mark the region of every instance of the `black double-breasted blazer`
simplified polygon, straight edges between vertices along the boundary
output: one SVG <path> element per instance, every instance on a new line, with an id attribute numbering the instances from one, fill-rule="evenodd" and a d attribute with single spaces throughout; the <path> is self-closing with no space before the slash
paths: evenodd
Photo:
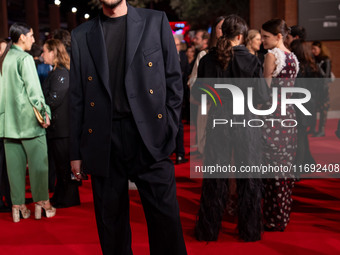
<path id="1" fill-rule="evenodd" d="M 180 65 L 171 29 L 165 13 L 146 9 L 138 9 L 128 5 L 126 40 L 125 83 L 126 93 L 135 123 L 147 149 L 157 161 L 166 158 L 174 149 L 183 94 Z M 99 16 L 75 28 L 72 32 L 70 83 L 70 132 L 71 160 L 82 160 L 83 166 L 87 173 L 102 176 L 108 176 L 110 152 L 111 148 L 112 106 L 112 98 L 109 81 L 109 69 L 106 49 L 100 17 Z"/>

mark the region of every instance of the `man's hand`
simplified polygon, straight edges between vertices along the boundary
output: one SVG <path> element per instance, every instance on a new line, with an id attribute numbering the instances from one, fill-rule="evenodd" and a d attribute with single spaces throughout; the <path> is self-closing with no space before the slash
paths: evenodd
<path id="1" fill-rule="evenodd" d="M 71 162 L 71 170 L 76 178 L 77 178 L 77 181 L 80 181 L 81 179 L 81 169 L 82 161 L 80 160 L 74 160 L 72 161 Z"/>

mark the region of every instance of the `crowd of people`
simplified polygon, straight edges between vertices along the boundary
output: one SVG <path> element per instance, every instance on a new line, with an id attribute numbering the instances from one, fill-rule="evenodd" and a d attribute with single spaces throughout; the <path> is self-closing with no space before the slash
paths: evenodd
<path id="1" fill-rule="evenodd" d="M 232 163 L 236 165 L 244 164 L 257 165 L 262 164 L 287 165 L 316 164 L 309 150 L 308 134 L 317 137 L 325 136 L 324 128 L 329 107 L 329 83 L 332 77 L 331 66 L 331 58 L 328 50 L 320 41 L 306 42 L 306 30 L 299 26 L 288 27 L 283 20 L 276 19 L 266 22 L 260 30 L 248 29 L 244 21 L 236 16 L 228 16 L 227 22 L 225 15 L 216 19 L 211 34 L 204 30 L 197 30 L 190 44 L 182 43 L 188 60 L 180 60 L 188 64 L 182 69 L 184 80 L 183 84 L 189 86 L 189 92 L 184 94 L 184 111 L 191 111 L 191 124 L 196 125 L 196 144 L 192 145 L 202 157 L 205 165 Z M 260 240 L 262 231 L 283 231 L 288 224 L 292 203 L 292 188 L 299 175 L 289 177 L 285 176 L 275 179 L 256 180 L 255 179 L 203 179 L 201 202 L 195 229 L 197 240 L 217 240 L 223 214 L 226 207 L 231 212 L 238 211 L 238 230 L 241 238 L 246 241 Z M 266 118 L 295 119 L 298 123 L 297 127 L 285 128 L 264 126 L 262 132 L 256 134 L 234 127 L 219 134 L 225 134 L 225 137 L 214 137 L 207 124 L 209 115 L 201 115 L 200 97 L 195 98 L 195 82 L 197 78 L 266 78 L 268 87 L 299 87 L 308 89 L 311 93 L 311 98 L 305 106 L 312 116 L 305 115 L 291 104 L 286 107 L 287 115 L 283 117 L 279 109 Z M 271 96 L 263 94 L 264 88 L 258 88 L 257 101 L 263 110 L 271 107 Z M 230 113 L 220 112 L 216 109 L 210 111 L 210 103 L 207 107 L 210 116 L 230 116 Z M 319 128 L 316 132 L 317 112 L 320 112 Z M 226 95 L 224 102 L 231 102 L 231 98 Z M 223 139 L 223 147 L 215 147 Z M 320 78 L 307 81 L 299 78 Z M 205 147 L 207 138 L 210 143 Z M 218 139 L 215 144 L 213 139 Z M 221 96 L 223 102 L 223 92 Z M 277 104 L 281 104 L 280 99 Z"/>
<path id="2" fill-rule="evenodd" d="M 232 116 L 232 99 L 229 94 L 219 93 L 222 100 L 227 106 L 220 108 L 207 106 L 208 115 L 202 115 L 198 109 L 196 123 L 198 152 L 203 155 L 203 164 L 208 166 L 233 164 L 237 166 L 244 165 L 258 165 L 262 164 L 275 166 L 301 164 L 316 164 L 310 152 L 307 133 L 312 133 L 314 137 L 325 136 L 324 128 L 329 106 L 329 85 L 331 74 L 331 65 L 330 56 L 323 44 L 317 41 L 311 44 L 305 41 L 306 34 L 304 28 L 298 26 L 288 27 L 284 20 L 274 19 L 267 22 L 262 25 L 261 31 L 249 30 L 244 20 L 234 14 L 224 18 L 222 26 L 222 35 L 211 35 L 218 38 L 216 46 L 197 54 L 196 64 L 197 70 L 193 69 L 188 83 L 191 89 L 191 99 L 196 93 L 196 105 L 200 98 L 200 92 L 195 91 L 195 83 L 190 84 L 190 79 L 201 78 L 265 78 L 266 86 L 261 85 L 255 88 L 256 102 L 261 110 L 269 109 L 272 105 L 272 95 L 264 88 L 300 87 L 308 89 L 311 93 L 311 99 L 306 105 L 307 109 L 311 112 L 311 116 L 302 114 L 300 110 L 292 105 L 286 105 L 286 115 L 282 114 L 279 108 L 264 119 L 297 120 L 297 127 L 292 126 L 287 128 L 279 125 L 272 126 L 265 124 L 261 130 L 235 126 L 214 127 L 214 133 L 211 126 L 207 126 L 207 122 L 212 124 L 212 119 L 227 116 L 234 121 L 238 121 L 237 116 Z M 251 178 L 233 179 L 213 178 L 203 178 L 201 200 L 195 228 L 195 235 L 198 240 L 212 241 L 217 239 L 225 209 L 229 212 L 237 211 L 238 221 L 238 231 L 241 239 L 248 241 L 260 240 L 263 231 L 284 231 L 289 221 L 292 204 L 292 190 L 295 182 L 300 176 L 288 176 L 283 173 L 273 178 L 257 179 Z M 319 131 L 315 132 L 316 118 L 317 112 L 320 112 Z M 248 120 L 254 118 L 251 112 L 246 112 L 244 117 Z M 277 105 L 281 105 L 281 90 L 278 90 Z M 303 79 L 294 78 L 322 78 L 313 79 L 307 82 Z M 241 90 L 246 91 L 245 87 L 239 86 Z M 290 99 L 299 95 L 289 95 Z M 210 140 L 206 145 L 205 140 Z"/>
<path id="3" fill-rule="evenodd" d="M 155 12 L 149 12 L 126 5 L 113 6 L 104 2 L 103 12 L 94 20 L 79 27 L 73 32 L 72 43 L 70 33 L 65 30 L 55 31 L 50 39 L 32 49 L 35 41 L 32 28 L 22 23 L 15 23 L 9 29 L 9 39 L 0 40 L 0 207 L 11 210 L 14 223 L 29 218 L 31 213 L 25 201 L 26 171 L 28 167 L 32 197 L 35 204 L 35 219 L 41 219 L 42 209 L 48 218 L 56 215 L 56 208 L 64 208 L 80 204 L 79 191 L 80 180 L 88 178 L 86 173 L 91 173 L 97 222 L 103 253 L 114 249 L 129 253 L 131 242 L 128 212 L 127 178 L 133 180 L 139 188 L 150 230 L 150 249 L 157 254 L 166 247 L 173 254 L 186 254 L 182 234 L 175 189 L 173 167 L 167 156 L 175 151 L 177 164 L 187 162 L 183 141 L 183 119 L 196 126 L 196 145 L 198 154 L 203 155 L 204 164 L 258 165 L 263 164 L 284 165 L 316 163 L 309 150 L 308 134 L 318 137 L 324 136 L 329 102 L 328 82 L 304 84 L 294 78 L 331 78 L 331 56 L 322 42 L 316 41 L 311 44 L 305 41 L 305 30 L 298 26 L 288 27 L 283 19 L 273 19 L 263 24 L 261 30 L 249 29 L 246 22 L 237 15 L 217 17 L 210 34 L 205 30 L 197 30 L 191 42 L 184 42 L 174 34 L 174 44 L 167 19 Z M 292 191 L 297 177 L 281 175 L 274 179 L 243 178 L 239 179 L 203 179 L 200 203 L 194 234 L 198 240 L 217 241 L 224 210 L 237 212 L 239 237 L 245 241 L 256 241 L 261 239 L 263 231 L 284 231 L 289 221 L 292 204 Z M 267 118 L 298 120 L 298 127 L 265 126 L 261 129 L 221 126 L 223 137 L 215 137 L 208 123 L 211 116 L 229 116 L 237 121 L 237 116 L 232 116 L 232 101 L 228 93 L 221 93 L 221 98 L 231 107 L 217 108 L 208 106 L 209 115 L 202 115 L 196 84 L 197 78 L 266 78 L 255 87 L 256 103 L 262 109 L 270 109 L 272 100 L 269 88 L 304 87 L 311 92 L 311 99 L 306 106 L 313 116 L 304 116 L 292 104 L 286 107 L 287 116 L 283 116 L 280 107 Z M 137 32 L 142 28 L 129 24 L 129 14 L 134 21 L 151 14 L 159 24 L 150 20 L 144 37 Z M 212 146 L 214 139 L 223 140 L 223 147 Z M 112 32 L 121 33 L 123 39 L 119 43 Z M 245 114 L 246 119 L 257 117 L 248 110 Z M 316 131 L 316 112 L 320 113 L 319 127 Z M 131 32 L 144 47 L 138 47 Z M 280 89 L 277 104 L 281 105 Z M 169 229 L 168 233 L 162 232 L 161 227 Z M 49 200 L 49 191 L 54 193 Z"/>
<path id="4" fill-rule="evenodd" d="M 53 217 L 56 213 L 56 208 L 62 208 L 79 205 L 80 201 L 78 187 L 80 182 L 72 180 L 69 156 L 69 105 L 68 101 L 70 57 L 65 44 L 57 38 L 61 33 L 70 43 L 70 33 L 65 30 L 58 30 L 53 33 L 53 38 L 46 41 L 42 47 L 35 44 L 32 28 L 23 23 L 16 23 L 11 26 L 9 33 L 11 39 L 1 40 L 1 66 L 2 76 L 1 97 L 1 119 L 2 123 L 1 134 L 1 167 L 1 199 L 4 195 L 6 200 L 0 199 L 4 210 L 12 205 L 13 222 L 19 222 L 21 217 L 25 219 L 30 217 L 30 211 L 25 204 L 26 172 L 26 166 L 28 166 L 32 195 L 35 206 L 35 219 L 41 218 L 41 212 L 43 208 L 47 217 Z M 49 196 L 49 191 L 54 193 L 50 203 Z"/>

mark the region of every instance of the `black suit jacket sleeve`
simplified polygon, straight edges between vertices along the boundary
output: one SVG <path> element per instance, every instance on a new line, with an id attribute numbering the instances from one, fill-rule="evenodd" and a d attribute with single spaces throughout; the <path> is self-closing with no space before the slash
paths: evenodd
<path id="1" fill-rule="evenodd" d="M 72 44 L 71 53 L 71 61 L 70 70 L 71 68 L 70 77 L 70 91 L 69 95 L 72 102 L 72 108 L 70 108 L 70 125 L 72 125 L 71 129 L 72 133 L 70 137 L 70 143 L 72 147 L 70 150 L 70 160 L 81 160 L 80 151 L 80 140 L 82 125 L 82 118 L 84 109 L 83 108 L 83 93 L 81 83 L 80 60 L 79 48 L 75 37 L 72 31 L 72 35 L 71 46 Z"/>
<path id="2" fill-rule="evenodd" d="M 183 91 L 182 78 L 181 74 L 179 61 L 177 52 L 169 22 L 164 12 L 163 14 L 162 29 L 162 40 L 163 56 L 165 65 L 166 87 L 166 104 L 168 113 L 168 117 L 174 133 L 177 134 L 183 96 Z"/>

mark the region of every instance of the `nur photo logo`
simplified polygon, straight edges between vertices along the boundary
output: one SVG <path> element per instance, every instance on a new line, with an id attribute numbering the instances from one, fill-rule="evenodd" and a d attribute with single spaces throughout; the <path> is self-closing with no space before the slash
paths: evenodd
<path id="1" fill-rule="evenodd" d="M 271 87 L 271 107 L 268 109 L 264 109 L 258 108 L 254 98 L 253 87 L 248 87 L 246 90 L 246 97 L 243 91 L 238 86 L 230 84 L 214 84 L 214 87 L 204 84 L 203 86 L 198 89 L 204 92 L 201 96 L 201 115 L 207 115 L 207 96 L 208 94 L 215 106 L 227 107 L 228 104 L 223 105 L 222 100 L 217 90 L 226 90 L 231 94 L 232 100 L 232 112 L 234 116 L 240 116 L 245 115 L 245 106 L 253 114 L 257 116 L 268 116 L 272 114 L 280 107 L 280 116 L 287 116 L 287 105 L 294 105 L 296 109 L 299 109 L 304 115 L 308 116 L 312 115 L 303 104 L 307 103 L 311 99 L 311 95 L 310 91 L 304 88 L 296 87 Z M 276 119 L 270 118 L 266 119 L 263 117 L 260 119 L 245 119 L 239 123 L 232 120 L 222 119 L 224 118 L 213 119 L 213 129 L 218 125 L 224 125 L 229 123 L 231 125 L 241 125 L 246 126 L 247 123 L 249 127 L 262 127 L 265 122 L 269 122 L 273 127 L 275 122 L 280 122 L 282 127 L 292 127 L 298 124 L 295 119 L 282 119 L 280 118 Z M 291 94 L 300 95 L 297 97 L 291 98 Z M 219 105 L 217 102 L 218 99 Z M 287 123 L 294 123 L 290 124 Z"/>
<path id="2" fill-rule="evenodd" d="M 223 106 L 222 103 L 222 101 L 219 95 L 215 89 L 212 86 L 205 84 L 202 85 L 206 87 L 206 88 L 199 87 L 199 89 L 207 93 L 207 94 L 201 94 L 201 113 L 202 115 L 206 115 L 207 113 L 207 95 L 208 94 L 211 98 L 216 106 L 217 106 L 217 103 L 213 95 L 208 89 L 209 89 L 212 91 L 219 101 L 221 106 Z"/>

